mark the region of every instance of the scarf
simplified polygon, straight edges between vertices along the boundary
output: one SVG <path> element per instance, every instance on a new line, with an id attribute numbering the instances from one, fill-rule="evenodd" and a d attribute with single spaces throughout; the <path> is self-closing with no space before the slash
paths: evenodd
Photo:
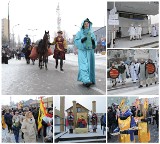
<path id="1" fill-rule="evenodd" d="M 90 29 L 88 27 L 87 29 L 83 29 L 83 33 L 86 37 L 90 31 Z"/>

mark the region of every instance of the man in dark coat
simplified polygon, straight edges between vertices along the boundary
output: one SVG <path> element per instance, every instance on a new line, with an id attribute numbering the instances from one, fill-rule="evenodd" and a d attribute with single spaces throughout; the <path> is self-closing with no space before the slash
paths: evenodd
<path id="1" fill-rule="evenodd" d="M 13 116 L 9 113 L 9 110 L 7 110 L 6 114 L 4 116 L 5 123 L 7 124 L 8 128 L 8 133 L 12 133 L 12 120 Z"/>

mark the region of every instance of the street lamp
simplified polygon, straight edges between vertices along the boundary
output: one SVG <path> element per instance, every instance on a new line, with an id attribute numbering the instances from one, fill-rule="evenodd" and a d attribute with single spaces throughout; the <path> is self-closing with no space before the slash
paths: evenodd
<path id="1" fill-rule="evenodd" d="M 10 0 L 8 3 L 8 43 L 10 49 L 10 26 L 9 13 L 9 8 Z"/>
<path id="2" fill-rule="evenodd" d="M 39 29 L 27 29 L 30 30 L 33 32 Z M 32 35 L 33 37 L 33 43 L 34 41 L 34 36 L 35 36 L 37 35 Z"/>
<path id="3" fill-rule="evenodd" d="M 33 31 L 37 30 L 39 29 L 27 29 Z"/>
<path id="4" fill-rule="evenodd" d="M 21 24 L 18 24 L 14 25 L 12 29 L 13 37 L 13 49 L 14 47 L 14 29 L 15 27 L 20 25 Z"/>

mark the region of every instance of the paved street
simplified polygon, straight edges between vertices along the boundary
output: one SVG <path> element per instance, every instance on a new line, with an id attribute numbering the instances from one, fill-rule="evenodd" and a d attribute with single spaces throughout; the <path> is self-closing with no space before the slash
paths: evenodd
<path id="1" fill-rule="evenodd" d="M 12 134 L 10 133 L 8 133 L 8 128 L 4 129 L 6 130 L 2 130 L 2 143 L 16 143 L 14 136 L 13 132 Z M 19 143 L 24 143 L 24 139 L 22 139 L 21 134 L 22 134 L 20 130 L 19 137 Z M 42 143 L 43 142 L 42 137 L 40 139 L 39 137 L 37 143 Z"/>
<path id="2" fill-rule="evenodd" d="M 5 95 L 102 95 L 106 94 L 106 70 L 105 63 L 106 65 L 106 60 L 105 56 L 97 55 L 96 56 L 96 85 L 91 87 L 92 88 L 85 88 L 81 83 L 77 81 L 78 70 L 77 57 L 72 54 L 65 55 L 67 60 L 64 63 L 64 68 L 65 72 L 64 73 L 60 72 L 59 67 L 57 71 L 55 68 L 55 62 L 53 58 L 49 56 L 48 71 L 44 69 L 40 70 L 38 66 L 38 62 L 37 60 L 35 65 L 30 64 L 28 66 L 23 58 L 21 61 L 13 59 L 9 60 L 9 64 L 7 65 L 3 64 L 2 67 L 2 94 Z"/>
<path id="3" fill-rule="evenodd" d="M 145 86 L 141 88 L 138 88 L 139 84 L 138 82 L 135 84 L 131 83 L 133 82 L 128 82 L 124 85 L 118 83 L 116 87 L 111 87 L 111 84 L 109 80 L 108 79 L 107 86 L 107 94 L 110 95 L 147 95 L 145 94 L 150 95 L 158 95 L 159 93 L 159 84 L 154 85 L 156 84 L 149 85 L 148 87 Z"/>
<path id="4" fill-rule="evenodd" d="M 149 124 L 150 134 L 151 139 L 149 143 L 158 143 L 159 141 L 159 132 L 157 128 L 157 125 L 153 125 Z M 108 139 L 108 143 L 118 143 L 118 136 L 112 136 L 112 137 L 109 141 Z M 135 142 L 138 143 L 138 136 L 135 136 L 136 140 Z"/>

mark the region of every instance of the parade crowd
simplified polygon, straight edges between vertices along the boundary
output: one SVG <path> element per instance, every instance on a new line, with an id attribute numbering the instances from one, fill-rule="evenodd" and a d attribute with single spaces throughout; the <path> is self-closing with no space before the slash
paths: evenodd
<path id="1" fill-rule="evenodd" d="M 158 69 L 159 67 L 157 61 L 154 61 L 154 62 L 150 59 L 149 58 L 146 62 L 144 59 L 139 60 L 141 61 L 134 60 L 129 63 L 125 63 L 122 61 L 118 64 L 112 63 L 112 65 L 108 71 L 109 73 L 112 69 L 116 69 L 118 73 L 118 74 L 117 78 L 112 78 L 108 72 L 108 76 L 110 77 L 110 78 L 112 85 L 112 87 L 114 87 L 118 84 L 116 83 L 122 83 L 123 86 L 126 82 L 127 81 L 125 80 L 130 78 L 133 83 L 139 83 L 139 88 L 143 87 L 145 84 L 147 88 L 148 86 L 154 84 L 152 83 L 157 84 L 158 80 Z M 147 66 L 149 66 L 146 64 L 151 64 L 152 73 L 150 70 Z"/>
<path id="2" fill-rule="evenodd" d="M 48 108 L 48 114 L 42 118 L 42 128 L 40 129 L 38 129 L 39 108 L 35 107 L 27 107 L 20 109 L 16 108 L 8 109 L 9 108 L 3 109 L 2 110 L 2 128 L 4 131 L 5 133 L 5 129 L 8 129 L 8 133 L 13 134 L 14 134 L 16 144 L 17 143 L 19 143 L 20 137 L 21 135 L 21 139 L 23 139 L 25 143 L 34 143 L 38 142 L 38 138 L 42 140 L 42 142 L 49 142 L 49 143 L 53 142 L 53 107 Z M 6 134 L 7 136 L 7 133 Z"/>

